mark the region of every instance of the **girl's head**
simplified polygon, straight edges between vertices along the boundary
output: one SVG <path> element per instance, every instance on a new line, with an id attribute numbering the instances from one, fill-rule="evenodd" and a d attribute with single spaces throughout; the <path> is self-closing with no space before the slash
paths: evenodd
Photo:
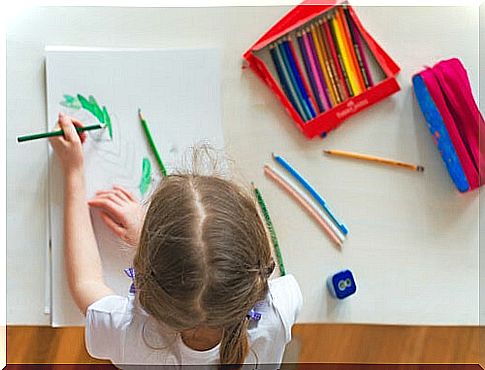
<path id="1" fill-rule="evenodd" d="M 245 190 L 233 183 L 218 177 L 186 174 L 165 177 L 152 197 L 146 216 L 134 265 L 136 272 L 136 286 L 140 303 L 145 310 L 156 319 L 177 331 L 182 331 L 202 326 L 224 329 L 220 350 L 220 363 L 242 364 L 249 351 L 247 335 L 247 313 L 257 302 L 265 297 L 268 287 L 267 280 L 273 269 L 274 265 L 271 255 L 270 242 L 253 198 Z"/>

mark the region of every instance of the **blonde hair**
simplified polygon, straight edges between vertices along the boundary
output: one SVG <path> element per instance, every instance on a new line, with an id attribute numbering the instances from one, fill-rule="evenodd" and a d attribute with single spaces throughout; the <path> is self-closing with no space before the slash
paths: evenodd
<path id="1" fill-rule="evenodd" d="M 134 262 L 136 273 L 135 284 L 140 305 L 158 321 L 179 332 L 202 325 L 210 327 L 224 329 L 220 346 L 220 364 L 242 364 L 249 352 L 247 312 L 259 301 L 265 298 L 268 290 L 267 280 L 274 267 L 269 240 L 253 197 L 241 187 L 221 177 L 183 173 L 168 176 L 163 179 L 151 199 L 141 234 L 140 242 Z"/>

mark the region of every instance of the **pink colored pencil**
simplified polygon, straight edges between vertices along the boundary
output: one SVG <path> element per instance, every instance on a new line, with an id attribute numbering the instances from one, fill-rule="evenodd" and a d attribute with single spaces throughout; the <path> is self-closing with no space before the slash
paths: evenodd
<path id="1" fill-rule="evenodd" d="M 267 165 L 264 165 L 264 173 L 268 176 L 293 197 L 317 222 L 326 232 L 333 241 L 340 247 L 342 246 L 342 242 L 339 238 L 323 219 L 313 208 L 309 202 L 305 199 L 299 193 L 283 176 Z"/>
<path id="2" fill-rule="evenodd" d="M 324 88 L 320 79 L 320 76 L 317 69 L 316 63 L 313 52 L 310 45 L 309 36 L 305 30 L 302 35 L 305 48 L 309 57 L 310 66 L 316 83 L 317 87 L 318 94 L 326 112 L 330 107 L 328 102 L 327 97 L 324 91 Z"/>

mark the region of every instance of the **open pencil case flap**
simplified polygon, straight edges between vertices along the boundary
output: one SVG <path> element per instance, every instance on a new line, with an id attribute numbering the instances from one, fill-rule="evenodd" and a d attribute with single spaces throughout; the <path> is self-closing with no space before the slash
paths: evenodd
<path id="1" fill-rule="evenodd" d="M 427 68 L 413 76 L 412 80 L 417 100 L 427 122 L 430 131 L 444 161 L 451 178 L 460 192 L 470 191 L 482 185 L 484 180 L 485 160 L 484 152 L 485 148 L 485 127 L 484 120 L 474 100 L 467 73 L 460 60 L 456 58 L 442 61 L 431 68 Z"/>

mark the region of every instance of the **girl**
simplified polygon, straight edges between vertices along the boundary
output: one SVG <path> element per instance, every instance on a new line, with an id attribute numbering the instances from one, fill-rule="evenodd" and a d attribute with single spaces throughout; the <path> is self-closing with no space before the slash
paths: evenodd
<path id="1" fill-rule="evenodd" d="M 133 195 L 120 187 L 98 192 L 95 198 L 86 203 L 85 196 L 82 143 L 87 137 L 76 132 L 75 126 L 82 126 L 81 122 L 59 113 L 59 125 L 65 136 L 51 138 L 50 142 L 61 161 L 65 177 L 64 228 L 66 269 L 72 295 L 79 308 L 86 316 L 86 347 L 93 357 L 108 359 L 117 365 L 130 364 L 184 365 L 195 364 L 253 364 L 272 364 L 269 368 L 279 368 L 285 345 L 291 338 L 291 330 L 301 306 L 302 300 L 300 289 L 294 277 L 290 275 L 267 281 L 274 268 L 269 238 L 253 198 L 238 185 L 218 177 L 193 174 L 174 174 L 163 179 L 152 197 L 146 214 Z M 137 250 L 134 260 L 136 294 L 117 295 L 104 283 L 101 263 L 91 223 L 88 204 L 101 212 L 101 217 L 114 233 Z"/>

